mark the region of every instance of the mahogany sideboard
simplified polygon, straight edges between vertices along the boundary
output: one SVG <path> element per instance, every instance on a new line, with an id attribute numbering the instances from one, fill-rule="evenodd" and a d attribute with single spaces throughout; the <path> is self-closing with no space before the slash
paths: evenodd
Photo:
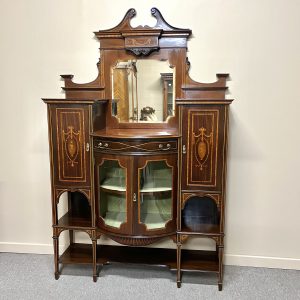
<path id="1" fill-rule="evenodd" d="M 182 271 L 209 271 L 217 274 L 218 289 L 222 290 L 223 276 L 224 222 L 228 110 L 232 99 L 225 99 L 227 74 L 217 74 L 217 81 L 212 83 L 198 83 L 189 77 L 190 64 L 187 58 L 187 42 L 192 30 L 173 27 L 165 21 L 158 9 L 152 8 L 151 13 L 157 20 L 155 27 L 144 26 L 132 27 L 129 22 L 136 14 L 134 9 L 128 10 L 122 21 L 115 28 L 94 32 L 100 43 L 100 55 L 97 78 L 90 83 L 80 84 L 72 82 L 73 75 L 63 75 L 65 99 L 42 99 L 47 104 L 49 133 L 52 197 L 52 211 L 55 278 L 60 276 L 60 264 L 91 264 L 94 282 L 99 275 L 98 267 L 112 262 L 145 264 L 166 266 L 177 273 L 177 287 L 181 286 Z M 216 246 L 212 251 L 182 249 L 182 244 L 191 236 L 213 239 Z M 59 239 L 61 232 L 69 230 L 69 246 L 64 253 L 59 254 Z M 145 247 L 162 239 L 172 239 L 177 249 Z M 77 243 L 75 237 L 76 230 L 87 233 L 91 240 L 90 244 Z M 69 202 L 67 212 L 59 219 L 58 206 L 60 200 Z M 124 246 L 102 245 L 100 236 L 105 236 Z"/>

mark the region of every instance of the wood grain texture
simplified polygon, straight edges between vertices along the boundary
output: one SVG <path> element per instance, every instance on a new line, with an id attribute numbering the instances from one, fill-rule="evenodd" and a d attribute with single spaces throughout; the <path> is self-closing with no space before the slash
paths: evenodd
<path id="1" fill-rule="evenodd" d="M 218 288 L 222 290 L 224 240 L 228 107 L 232 99 L 225 99 L 227 74 L 217 74 L 216 82 L 208 83 L 197 82 L 189 76 L 190 64 L 187 58 L 187 41 L 191 34 L 191 29 L 177 28 L 166 22 L 158 9 L 152 7 L 151 12 L 157 23 L 152 27 L 146 26 L 131 27 L 130 22 L 137 13 L 134 9 L 128 10 L 121 22 L 113 28 L 95 32 L 95 36 L 100 42 L 100 57 L 97 65 L 98 73 L 96 79 L 88 83 L 78 84 L 73 81 L 73 75 L 63 75 L 65 99 L 42 99 L 48 106 L 49 139 L 52 193 L 52 211 L 55 278 L 59 278 L 59 263 L 70 264 L 92 264 L 93 281 L 97 280 L 97 264 L 105 264 L 113 262 L 123 263 L 127 262 L 167 266 L 172 269 L 177 269 L 177 287 L 181 286 L 182 270 L 206 271 L 218 273 Z M 173 84 L 175 101 L 174 116 L 168 117 L 166 122 L 158 123 L 148 123 L 122 122 L 113 115 L 113 89 L 126 107 L 126 86 L 121 85 L 123 74 L 115 74 L 119 79 L 113 88 L 111 71 L 118 61 L 137 60 L 140 55 L 143 59 L 167 61 L 174 70 Z M 147 161 L 165 161 L 172 169 L 172 213 L 164 228 L 150 230 L 141 222 L 140 211 L 140 199 L 135 197 L 139 191 L 139 171 Z M 126 220 L 117 228 L 107 225 L 100 215 L 101 193 L 99 182 L 99 167 L 107 160 L 117 161 L 126 174 L 125 194 L 126 200 Z M 207 252 L 182 249 L 182 244 L 191 236 L 211 238 L 216 242 L 216 251 Z M 171 236 L 176 243 L 178 249 L 150 249 L 141 247 Z M 65 230 L 70 230 L 70 247 L 59 257 L 59 234 Z M 68 192 L 68 212 L 58 220 L 59 198 L 63 192 Z M 135 247 L 97 246 L 97 241 L 103 234 L 119 243 Z M 75 244 L 74 230 L 86 232 L 90 237 L 91 245 Z M 208 207 L 213 207 L 214 214 L 200 215 L 204 210 L 209 211 Z M 166 100 L 162 110 L 166 118 L 167 112 Z M 128 111 L 121 119 L 128 119 Z M 185 210 L 189 206 L 189 218 Z M 206 221 L 199 221 L 202 217 L 206 217 Z M 207 198 L 212 201 L 207 204 Z"/>

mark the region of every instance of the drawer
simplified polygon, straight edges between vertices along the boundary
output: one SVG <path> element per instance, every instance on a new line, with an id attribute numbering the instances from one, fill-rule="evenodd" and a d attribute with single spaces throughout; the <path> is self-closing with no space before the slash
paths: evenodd
<path id="1" fill-rule="evenodd" d="M 99 152 L 106 152 L 129 153 L 156 153 L 161 152 L 165 153 L 172 152 L 177 152 L 178 147 L 177 140 L 153 140 L 149 141 L 141 140 L 120 141 L 105 139 L 98 138 L 94 138 L 94 151 Z"/>

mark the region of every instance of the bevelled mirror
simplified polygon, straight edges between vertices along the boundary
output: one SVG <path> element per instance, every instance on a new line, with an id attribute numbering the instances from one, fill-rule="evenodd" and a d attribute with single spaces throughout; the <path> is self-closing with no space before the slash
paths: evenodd
<path id="1" fill-rule="evenodd" d="M 175 68 L 166 60 L 142 59 L 127 59 L 129 60 L 118 61 L 111 69 L 112 95 L 112 114 L 118 118 L 119 122 L 126 123 L 143 122 L 156 123 L 165 122 L 169 116 L 173 116 L 175 112 L 174 94 L 175 88 Z"/>

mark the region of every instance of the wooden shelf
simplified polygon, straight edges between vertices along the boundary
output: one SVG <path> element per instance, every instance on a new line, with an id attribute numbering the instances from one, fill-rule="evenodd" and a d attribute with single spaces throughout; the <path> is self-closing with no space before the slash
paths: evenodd
<path id="1" fill-rule="evenodd" d="M 103 265 L 117 263 L 137 264 L 167 267 L 172 270 L 177 270 L 176 255 L 176 250 L 174 249 L 151 248 L 139 247 L 117 246 L 101 245 L 97 245 L 97 264 Z M 183 250 L 181 252 L 182 257 L 181 260 L 181 270 L 186 271 L 211 272 L 219 272 L 219 266 L 218 257 L 215 251 Z M 65 264 L 92 264 L 92 245 L 88 244 L 80 244 L 76 243 L 69 246 L 67 250 L 60 256 L 59 262 Z"/>
<path id="2" fill-rule="evenodd" d="M 92 264 L 92 245 L 88 244 L 81 244 L 75 243 L 70 245 L 60 257 L 58 262 L 65 264 Z"/>
<path id="3" fill-rule="evenodd" d="M 219 225 L 211 224 L 194 224 L 193 226 L 189 226 L 183 225 L 182 226 L 180 233 L 195 234 L 200 234 L 209 236 L 212 235 L 212 236 L 217 235 L 223 235 L 220 231 L 220 227 Z"/>
<path id="4" fill-rule="evenodd" d="M 125 177 L 116 177 L 114 178 L 109 178 L 103 181 L 101 185 L 100 183 L 100 188 L 102 188 L 106 190 L 116 191 L 121 192 L 125 192 L 126 190 L 126 185 L 125 187 L 126 181 Z"/>
<path id="5" fill-rule="evenodd" d="M 115 246 L 110 246 L 105 245 L 101 246 L 98 246 L 97 253 L 97 264 L 124 263 L 134 264 L 151 265 L 168 267 L 172 270 L 177 270 L 176 255 L 176 249 L 151 248 L 139 247 Z M 215 272 L 218 272 L 219 265 L 218 264 L 218 258 L 215 251 L 184 250 L 182 250 L 182 264 L 181 269 L 185 271 Z"/>
<path id="6" fill-rule="evenodd" d="M 144 187 L 139 191 L 142 193 L 161 193 L 168 192 L 172 191 L 172 188 L 168 187 Z"/>
<path id="7" fill-rule="evenodd" d="M 54 225 L 54 227 L 58 227 L 75 228 L 79 228 L 77 229 L 84 228 L 88 228 L 92 227 L 91 216 L 87 215 L 88 216 L 81 216 L 75 215 L 71 212 L 73 211 L 68 211 L 65 215 L 60 218 L 58 222 L 58 225 Z"/>
<path id="8" fill-rule="evenodd" d="M 121 187 L 109 185 L 100 185 L 99 188 L 104 191 L 110 193 L 115 193 L 124 194 L 122 193 L 126 192 L 126 188 L 125 187 Z"/>
<path id="9" fill-rule="evenodd" d="M 214 251 L 209 251 L 189 250 L 182 250 L 181 261 L 181 270 L 186 271 L 212 272 L 219 272 L 219 263 L 217 253 Z"/>
<path id="10" fill-rule="evenodd" d="M 151 181 L 147 180 L 142 186 L 141 190 L 139 191 L 142 193 L 151 193 L 168 192 L 172 191 L 172 182 L 169 182 L 169 180 L 158 176 L 156 178 L 154 175 L 155 180 Z M 170 175 L 166 172 L 167 173 L 166 176 Z"/>
<path id="11" fill-rule="evenodd" d="M 176 269 L 176 249 L 149 248 L 141 247 L 114 246 L 102 245 L 98 245 L 97 252 L 97 263 L 100 264 L 120 263 L 139 264 L 145 265 L 166 266 L 172 269 Z"/>

